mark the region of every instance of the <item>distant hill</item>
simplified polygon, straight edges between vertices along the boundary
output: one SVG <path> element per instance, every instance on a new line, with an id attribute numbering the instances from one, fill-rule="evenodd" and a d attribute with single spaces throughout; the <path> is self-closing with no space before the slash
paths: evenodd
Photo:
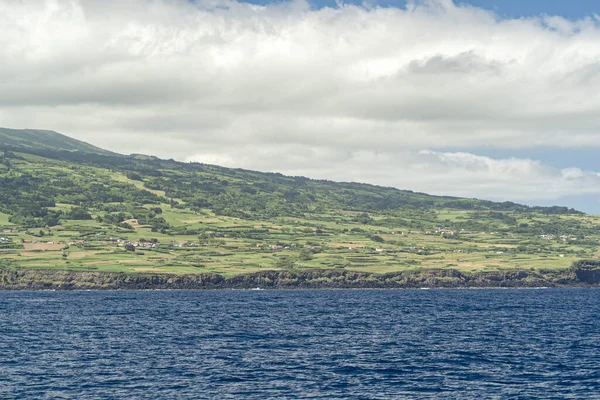
<path id="1" fill-rule="evenodd" d="M 13 149 L 31 150 L 31 149 L 79 152 L 107 155 L 115 155 L 115 153 L 105 150 L 87 143 L 61 134 L 54 131 L 46 130 L 22 129 L 16 129 L 0 128 L 0 149 Z"/>
<path id="2" fill-rule="evenodd" d="M 39 210 L 60 203 L 96 208 L 103 203 L 147 204 L 178 203 L 180 208 L 195 212 L 208 209 L 219 215 L 257 220 L 280 217 L 303 217 L 314 212 L 346 210 L 357 212 L 383 212 L 411 222 L 406 228 L 422 227 L 430 217 L 429 212 L 445 209 L 466 211 L 556 214 L 581 214 L 577 211 L 564 207 L 530 207 L 510 202 L 496 202 L 474 199 L 432 195 L 361 183 L 337 182 L 215 166 L 206 164 L 186 163 L 140 155 L 127 156 L 107 151 L 52 131 L 0 129 L 0 151 L 7 150 L 0 158 L 0 205 L 0 211 L 13 216 L 13 222 L 32 226 L 43 225 L 49 214 L 41 216 Z M 484 230 L 484 226 L 474 220 L 460 227 Z M 27 154 L 44 158 L 31 160 Z M 495 218 L 500 220 L 506 217 L 498 213 Z M 55 171 L 56 163 L 56 159 L 62 165 Z M 72 170 L 71 174 L 65 175 L 64 170 Z M 84 165 L 88 173 L 82 174 Z M 17 162 L 18 158 L 29 162 Z M 122 178 L 115 178 L 117 172 Z"/>

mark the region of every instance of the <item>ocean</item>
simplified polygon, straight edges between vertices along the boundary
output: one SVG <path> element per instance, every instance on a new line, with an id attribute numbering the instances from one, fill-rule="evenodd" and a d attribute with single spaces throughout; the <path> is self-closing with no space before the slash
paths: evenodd
<path id="1" fill-rule="evenodd" d="M 145 291 L 0 292 L 0 398 L 152 399 L 409 399 L 600 398 L 600 290 L 593 289 L 433 290 L 329 290 L 251 291 Z"/>

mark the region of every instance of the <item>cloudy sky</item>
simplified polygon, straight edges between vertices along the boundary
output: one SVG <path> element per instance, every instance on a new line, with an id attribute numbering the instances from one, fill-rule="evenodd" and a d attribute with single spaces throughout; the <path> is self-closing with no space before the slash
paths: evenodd
<path id="1" fill-rule="evenodd" d="M 561 204 L 600 214 L 600 17 L 594 14 L 594 1 L 447 0 L 340 2 L 326 0 L 281 2 L 257 1 L 251 3 L 222 0 L 1 0 L 0 5 L 0 127 L 50 129 L 121 153 L 146 153 L 168 158 L 336 180 L 366 182 L 425 192 L 545 205 Z"/>

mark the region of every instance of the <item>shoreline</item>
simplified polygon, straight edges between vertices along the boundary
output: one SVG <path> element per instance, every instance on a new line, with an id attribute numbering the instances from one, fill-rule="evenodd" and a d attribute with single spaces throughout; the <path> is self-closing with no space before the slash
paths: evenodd
<path id="1" fill-rule="evenodd" d="M 6 291 L 23 290 L 215 290 L 228 290 L 300 290 L 317 289 L 340 290 L 366 290 L 406 289 L 417 290 L 440 289 L 516 289 L 587 288 L 600 287 L 600 275 L 597 270 L 576 269 L 527 271 L 523 270 L 513 270 L 471 273 L 450 269 L 405 271 L 387 274 L 376 274 L 343 270 L 268 270 L 247 274 L 228 277 L 213 273 L 192 275 L 179 275 L 164 273 L 121 273 L 89 271 L 8 269 L 0 267 L 0 290 Z"/>
<path id="2" fill-rule="evenodd" d="M 91 292 L 215 292 L 240 291 L 244 292 L 257 291 L 267 291 L 272 292 L 279 291 L 283 292 L 304 291 L 417 291 L 421 290 L 446 291 L 475 291 L 480 290 L 491 291 L 514 290 L 550 290 L 573 289 L 589 290 L 600 289 L 600 285 L 578 285 L 575 286 L 537 287 L 447 287 L 425 288 L 329 288 L 288 288 L 284 289 L 280 288 L 269 288 L 257 290 L 253 289 L 232 289 L 226 288 L 204 289 L 126 289 L 122 288 L 104 289 L 14 289 L 0 288 L 0 293 L 25 292 Z"/>

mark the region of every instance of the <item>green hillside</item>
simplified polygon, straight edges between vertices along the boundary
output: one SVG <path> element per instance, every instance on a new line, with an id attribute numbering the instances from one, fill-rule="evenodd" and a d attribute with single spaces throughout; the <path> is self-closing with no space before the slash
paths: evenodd
<path id="1" fill-rule="evenodd" d="M 116 154 L 89 144 L 85 142 L 77 140 L 53 131 L 44 130 L 22 129 L 14 129 L 0 128 L 0 149 L 10 148 L 23 149 L 42 149 L 53 150 L 76 151 L 88 153 L 94 153 L 107 155 Z"/>
<path id="2" fill-rule="evenodd" d="M 210 272 L 228 276 L 265 270 L 303 270 L 328 269 L 377 273 L 434 269 L 456 269 L 469 272 L 534 269 L 567 269 L 575 260 L 598 257 L 600 218 L 563 207 L 529 207 L 509 202 L 501 203 L 471 199 L 436 196 L 358 183 L 340 183 L 192 163 L 182 163 L 150 157 L 117 155 L 100 151 L 87 152 L 81 147 L 75 152 L 53 140 L 55 133 L 49 133 L 38 142 L 28 135 L 27 146 L 9 146 L 10 150 L 0 151 L 0 264 L 16 268 L 194 274 Z M 6 130 L 1 130 L 11 143 L 18 141 Z M 62 138 L 60 143 L 73 143 Z"/>

